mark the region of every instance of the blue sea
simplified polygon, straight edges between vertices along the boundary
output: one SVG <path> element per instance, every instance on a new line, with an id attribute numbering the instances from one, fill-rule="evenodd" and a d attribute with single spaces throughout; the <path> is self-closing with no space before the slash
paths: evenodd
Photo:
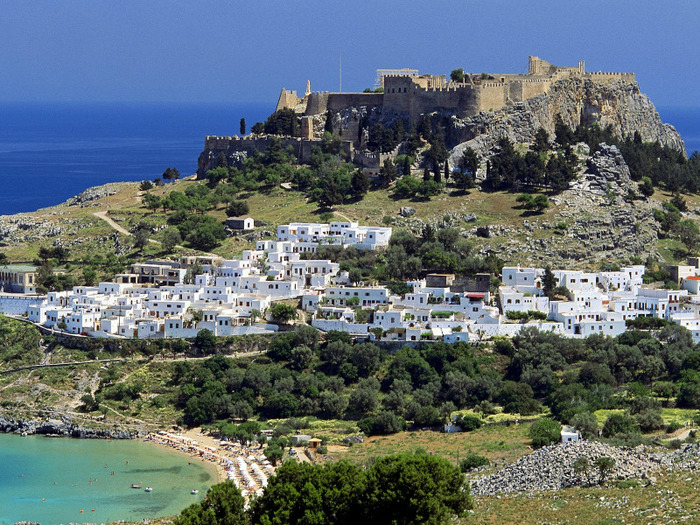
<path id="1" fill-rule="evenodd" d="M 248 130 L 255 122 L 264 120 L 274 109 L 273 104 L 236 103 L 224 104 L 5 104 L 0 105 L 0 215 L 29 211 L 60 203 L 89 187 L 109 182 L 151 180 L 160 176 L 167 167 L 177 168 L 184 177 L 196 171 L 198 154 L 202 151 L 205 135 L 238 135 L 240 118 L 245 118 Z M 659 108 L 663 120 L 674 125 L 684 138 L 688 152 L 700 150 L 700 108 L 670 108 Z"/>
<path id="2" fill-rule="evenodd" d="M 101 523 L 119 520 L 139 521 L 148 518 L 176 515 L 187 506 L 201 500 L 210 486 L 217 482 L 214 467 L 157 445 L 144 443 L 136 440 L 86 440 L 0 434 L 0 524 L 10 524 L 22 520 L 37 522 L 46 525 L 65 523 Z M 152 487 L 152 492 L 131 488 L 132 483 Z M 192 489 L 197 489 L 200 494 L 192 495 Z"/>
<path id="3" fill-rule="evenodd" d="M 255 122 L 264 120 L 274 109 L 274 104 L 237 103 L 227 104 L 80 104 L 76 103 L 48 104 L 14 104 L 2 103 L 0 109 L 0 215 L 29 211 L 60 203 L 89 187 L 109 182 L 151 180 L 161 176 L 167 167 L 177 168 L 183 177 L 196 172 L 198 155 L 202 151 L 206 135 L 232 135 L 240 133 L 240 119 L 245 118 L 248 130 Z"/>

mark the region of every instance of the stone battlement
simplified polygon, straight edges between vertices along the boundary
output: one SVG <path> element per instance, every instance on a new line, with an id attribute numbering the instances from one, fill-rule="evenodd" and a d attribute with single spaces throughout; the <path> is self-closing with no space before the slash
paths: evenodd
<path id="1" fill-rule="evenodd" d="M 482 79 L 480 74 L 466 74 L 465 82 L 456 82 L 446 79 L 445 75 L 394 74 L 381 74 L 382 93 L 337 93 L 326 91 L 307 92 L 303 99 L 296 98 L 296 92 L 283 90 L 277 108 L 287 107 L 307 116 L 320 115 L 330 110 L 335 112 L 349 106 L 381 107 L 397 112 L 407 113 L 411 123 L 415 123 L 421 114 L 444 110 L 452 111 L 458 117 L 468 117 L 480 112 L 500 109 L 509 104 L 520 102 L 549 91 L 553 82 L 572 77 L 577 77 L 597 81 L 621 80 L 627 82 L 635 82 L 635 73 L 607 72 L 585 72 L 585 61 L 579 61 L 577 66 L 559 67 L 532 55 L 528 59 L 528 74 L 491 74 L 488 79 Z"/>

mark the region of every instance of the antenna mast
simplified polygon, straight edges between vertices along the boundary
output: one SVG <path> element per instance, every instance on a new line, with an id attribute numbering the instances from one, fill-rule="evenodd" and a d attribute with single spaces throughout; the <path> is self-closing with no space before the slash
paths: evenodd
<path id="1" fill-rule="evenodd" d="M 342 53 L 340 53 L 339 56 L 339 92 L 342 93 Z"/>

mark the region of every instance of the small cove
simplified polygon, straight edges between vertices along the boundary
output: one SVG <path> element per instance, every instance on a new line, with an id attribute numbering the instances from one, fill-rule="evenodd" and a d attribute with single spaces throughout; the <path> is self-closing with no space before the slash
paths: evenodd
<path id="1" fill-rule="evenodd" d="M 66 523 L 95 523 L 122 520 L 135 520 L 176 514 L 190 504 L 201 500 L 210 486 L 217 482 L 216 472 L 213 466 L 171 450 L 137 440 L 86 440 L 0 434 L 0 523 L 7 524 L 23 520 L 39 522 L 43 525 Z M 143 484 L 140 489 L 132 489 L 131 484 Z M 153 492 L 144 492 L 145 487 L 153 487 Z M 189 494 L 195 488 L 200 494 Z"/>

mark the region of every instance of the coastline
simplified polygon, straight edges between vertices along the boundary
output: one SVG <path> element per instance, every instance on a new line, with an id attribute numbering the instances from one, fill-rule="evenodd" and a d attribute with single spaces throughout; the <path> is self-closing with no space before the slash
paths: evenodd
<path id="1" fill-rule="evenodd" d="M 165 449 L 179 456 L 185 456 L 191 460 L 193 458 L 199 460 L 213 475 L 215 481 L 212 485 L 226 481 L 228 477 L 224 466 L 215 460 L 205 457 L 198 456 L 196 453 L 187 451 L 157 439 L 158 435 L 156 431 L 152 431 L 142 440 L 150 446 L 156 446 L 161 449 Z M 194 431 L 189 431 L 184 434 L 191 434 L 191 439 L 195 439 L 193 435 Z M 198 439 L 209 437 L 197 435 Z"/>
<path id="2" fill-rule="evenodd" d="M 260 448 L 250 449 L 236 442 L 220 441 L 209 435 L 202 433 L 201 428 L 194 428 L 182 433 L 173 433 L 162 431 L 150 433 L 144 441 L 170 449 L 174 452 L 199 460 L 210 465 L 216 473 L 217 482 L 230 480 L 241 489 L 243 496 L 247 498 L 260 493 L 267 485 L 268 476 L 274 475 L 274 468 L 262 453 Z"/>

